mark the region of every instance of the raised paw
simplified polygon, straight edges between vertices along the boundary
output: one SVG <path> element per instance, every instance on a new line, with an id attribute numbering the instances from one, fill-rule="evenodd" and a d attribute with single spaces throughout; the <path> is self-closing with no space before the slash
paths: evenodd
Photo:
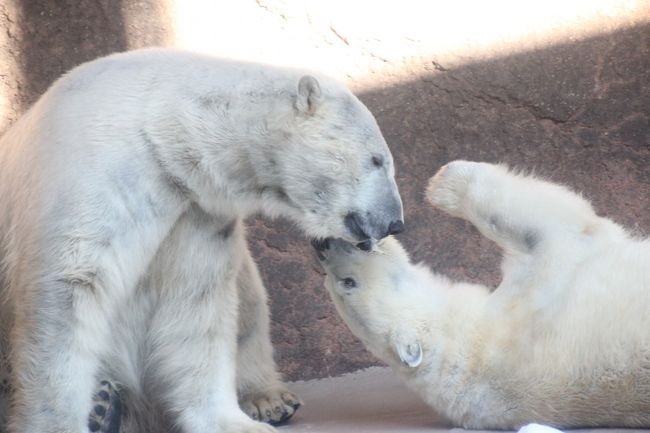
<path id="1" fill-rule="evenodd" d="M 479 177 L 483 177 L 484 172 L 488 172 L 497 168 L 490 164 L 465 161 L 454 161 L 442 167 L 429 181 L 426 193 L 426 197 L 432 205 L 448 213 L 453 216 L 463 217 L 467 211 L 468 197 L 471 193 L 471 189 L 476 186 Z"/>
<path id="2" fill-rule="evenodd" d="M 98 391 L 93 397 L 93 407 L 89 415 L 88 424 L 89 431 L 93 433 L 97 432 L 102 433 L 118 433 L 120 428 L 122 409 L 122 404 L 119 394 L 114 386 L 109 381 L 102 381 Z"/>
<path id="3" fill-rule="evenodd" d="M 274 425 L 282 423 L 290 419 L 303 403 L 296 395 L 285 389 L 281 388 L 273 391 L 255 394 L 242 398 L 240 402 L 240 407 L 250 418 Z"/>

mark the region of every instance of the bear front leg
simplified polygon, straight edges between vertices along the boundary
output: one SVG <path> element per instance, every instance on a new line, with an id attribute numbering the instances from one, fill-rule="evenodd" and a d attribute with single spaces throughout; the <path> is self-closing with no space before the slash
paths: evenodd
<path id="1" fill-rule="evenodd" d="M 281 382 L 273 357 L 273 351 L 270 338 L 269 327 L 270 314 L 267 304 L 267 294 L 256 265 L 247 249 L 244 254 L 242 266 L 237 279 L 237 285 L 239 293 L 239 325 L 237 343 L 237 389 L 241 408 L 253 419 L 273 424 L 281 423 L 291 418 L 302 403 L 298 397 L 289 391 L 285 384 Z"/>
<path id="2" fill-rule="evenodd" d="M 91 409 L 92 396 L 96 382 L 95 376 L 101 355 L 105 351 L 110 328 L 108 308 L 99 291 L 90 285 L 62 279 L 51 283 L 45 283 L 37 289 L 25 288 L 21 291 L 23 299 L 16 304 L 14 328 L 12 332 L 12 371 L 14 390 L 9 429 L 13 433 L 35 432 L 80 433 L 88 431 L 88 414 Z"/>
<path id="3" fill-rule="evenodd" d="M 589 203 L 565 187 L 508 171 L 505 167 L 486 163 L 463 161 L 454 161 L 441 168 L 429 182 L 427 197 L 432 204 L 450 214 L 467 220 L 477 227 L 482 234 L 493 241 L 510 254 L 534 254 L 547 250 L 549 245 L 554 247 L 558 240 L 564 245 L 579 242 L 586 236 L 592 236 L 609 225 L 595 215 Z"/>
<path id="4" fill-rule="evenodd" d="M 160 249 L 150 268 L 148 283 L 158 296 L 149 331 L 146 371 L 146 392 L 169 415 L 180 430 L 186 433 L 274 433 L 274 429 L 269 425 L 251 420 L 238 406 L 236 388 L 236 363 L 238 312 L 238 295 L 236 280 L 241 263 L 241 254 L 245 246 L 240 221 L 226 221 L 205 213 L 194 205 L 178 222 Z"/>

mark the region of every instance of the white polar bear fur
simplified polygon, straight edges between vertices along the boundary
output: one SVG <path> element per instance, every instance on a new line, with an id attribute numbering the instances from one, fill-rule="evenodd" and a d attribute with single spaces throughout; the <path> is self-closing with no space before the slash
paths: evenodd
<path id="1" fill-rule="evenodd" d="M 502 282 L 492 293 L 488 287 L 454 281 L 410 262 L 407 254 L 395 238 L 385 238 L 372 253 L 363 252 L 342 241 L 330 241 L 328 249 L 320 253 L 327 275 L 325 283 L 343 319 L 373 353 L 390 365 L 431 406 L 461 427 L 483 429 L 513 429 L 534 421 L 558 427 L 610 426 L 623 427 L 649 427 L 650 423 L 650 241 L 634 238 L 613 222 L 596 215 L 587 201 L 562 186 L 510 172 L 502 166 L 459 161 L 446 165 L 431 180 L 426 195 L 433 205 L 450 214 L 468 220 L 503 249 Z"/>
<path id="2" fill-rule="evenodd" d="M 390 221 L 402 220 L 402 208 L 395 182 L 392 158 L 372 115 L 344 86 L 326 77 L 313 77 L 296 70 L 222 60 L 173 50 L 151 49 L 106 57 L 80 66 L 56 82 L 0 141 L 0 286 L 4 300 L 0 317 L 3 367 L 10 368 L 13 392 L 9 432 L 85 433 L 92 393 L 101 378 L 117 382 L 129 412 L 123 422 L 124 431 L 270 432 L 272 427 L 252 421 L 238 408 L 238 398 L 249 416 L 271 422 L 292 409 L 296 400 L 279 381 L 272 358 L 265 290 L 245 242 L 242 219 L 254 211 L 291 218 L 311 237 L 340 236 L 356 241 L 360 233 L 383 238 Z M 352 228 L 345 219 L 350 212 L 360 215 Z"/>

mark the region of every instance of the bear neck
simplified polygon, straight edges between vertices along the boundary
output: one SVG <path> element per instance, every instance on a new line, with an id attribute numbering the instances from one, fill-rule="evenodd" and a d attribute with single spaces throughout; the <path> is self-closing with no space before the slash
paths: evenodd
<path id="1" fill-rule="evenodd" d="M 445 277 L 433 274 L 434 283 L 425 299 L 420 299 L 420 304 L 431 303 L 433 296 L 436 306 L 419 319 L 418 335 L 423 352 L 423 361 L 417 368 L 411 369 L 401 365 L 399 370 L 409 386 L 438 411 L 447 416 L 451 417 L 465 411 L 464 405 L 482 392 L 479 383 L 475 383 L 467 379 L 486 368 L 490 361 L 484 348 L 493 340 L 499 338 L 499 328 L 503 326 L 499 318 L 492 317 L 487 313 L 488 289 L 481 286 L 462 283 L 450 283 Z M 460 400 L 458 396 L 467 396 Z"/>
<path id="2" fill-rule="evenodd" d="M 299 217 L 301 212 L 289 198 L 282 187 L 280 174 L 275 163 L 275 154 L 284 147 L 282 140 L 287 140 L 287 135 L 280 125 L 287 125 L 280 112 L 272 118 L 268 115 L 274 103 L 258 101 L 248 111 L 242 108 L 238 119 L 206 127 L 204 118 L 199 125 L 193 125 L 187 114 L 179 111 L 161 117 L 165 120 L 143 134 L 165 175 L 194 202 L 207 212 L 228 217 L 242 217 L 259 212 L 272 216 Z"/>

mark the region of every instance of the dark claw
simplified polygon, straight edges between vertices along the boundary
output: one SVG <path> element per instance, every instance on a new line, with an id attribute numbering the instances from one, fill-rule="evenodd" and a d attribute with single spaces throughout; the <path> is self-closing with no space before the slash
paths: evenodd
<path id="1" fill-rule="evenodd" d="M 302 403 L 300 401 L 291 399 L 293 400 L 290 401 L 285 403 L 291 406 L 294 410 L 294 411 L 301 407 L 302 405 Z"/>
<path id="2" fill-rule="evenodd" d="M 295 410 L 294 412 L 290 414 L 286 411 L 284 411 L 279 421 L 269 421 L 269 424 L 276 426 L 280 425 L 288 421 L 295 414 Z"/>

